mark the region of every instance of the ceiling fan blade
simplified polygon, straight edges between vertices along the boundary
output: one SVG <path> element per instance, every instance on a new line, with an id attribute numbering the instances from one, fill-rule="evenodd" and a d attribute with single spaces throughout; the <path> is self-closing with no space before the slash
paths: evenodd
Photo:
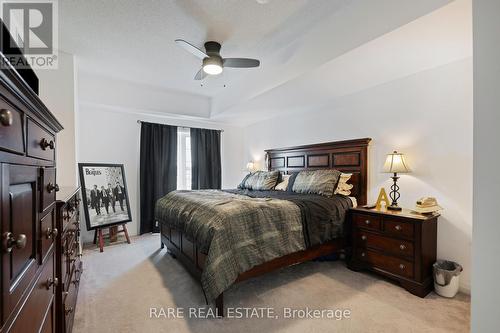
<path id="1" fill-rule="evenodd" d="M 207 58 L 208 56 L 205 52 L 186 41 L 181 39 L 176 39 L 175 42 L 181 47 L 192 54 L 201 59 Z"/>
<path id="2" fill-rule="evenodd" d="M 259 67 L 260 63 L 260 61 L 256 59 L 242 58 L 226 58 L 224 59 L 223 60 L 223 66 L 225 67 L 240 68 L 246 68 Z"/>
<path id="3" fill-rule="evenodd" d="M 202 80 L 208 75 L 202 70 L 204 69 L 200 69 L 197 73 L 194 78 L 194 80 Z"/>

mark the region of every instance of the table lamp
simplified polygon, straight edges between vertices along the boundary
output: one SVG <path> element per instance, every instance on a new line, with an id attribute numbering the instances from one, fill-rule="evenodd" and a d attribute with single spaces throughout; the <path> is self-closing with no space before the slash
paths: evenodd
<path id="1" fill-rule="evenodd" d="M 394 183 L 391 187 L 391 191 L 389 195 L 392 200 L 392 204 L 386 208 L 392 210 L 401 210 L 402 208 L 398 206 L 397 201 L 400 198 L 399 187 L 396 182 L 399 178 L 397 174 L 400 173 L 407 173 L 411 172 L 407 164 L 405 159 L 404 154 L 395 151 L 392 153 L 388 154 L 385 162 L 383 168 L 383 173 L 393 173 L 392 179 Z"/>

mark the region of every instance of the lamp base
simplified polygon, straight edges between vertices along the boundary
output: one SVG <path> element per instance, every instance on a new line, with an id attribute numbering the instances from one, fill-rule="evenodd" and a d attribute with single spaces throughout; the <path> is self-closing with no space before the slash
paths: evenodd
<path id="1" fill-rule="evenodd" d="M 386 207 L 388 208 L 386 209 L 396 211 L 400 211 L 403 209 L 400 207 L 395 205 L 391 205 Z"/>

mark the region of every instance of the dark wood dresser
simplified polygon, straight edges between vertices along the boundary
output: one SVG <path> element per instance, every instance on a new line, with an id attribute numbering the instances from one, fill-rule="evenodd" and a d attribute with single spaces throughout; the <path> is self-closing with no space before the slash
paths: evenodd
<path id="1" fill-rule="evenodd" d="M 425 297 L 433 288 L 432 266 L 436 259 L 437 233 L 437 222 L 439 214 L 422 215 L 406 209 L 399 211 L 379 211 L 372 209 L 356 208 L 350 210 L 349 214 L 352 228 L 352 256 L 348 264 L 349 268 L 356 270 L 368 269 L 379 273 L 400 283 L 400 285 L 411 293 L 420 297 Z"/>
<path id="2" fill-rule="evenodd" d="M 76 299 L 76 290 L 78 283 L 80 266 L 75 241 L 78 237 L 78 227 L 74 222 L 78 220 L 78 214 L 69 208 L 78 206 L 75 199 L 76 191 L 56 204 L 56 193 L 59 189 L 56 180 L 56 134 L 64 128 L 42 102 L 35 92 L 19 74 L 16 70 L 3 63 L 0 69 L 0 221 L 2 241 L 2 263 L 0 269 L 1 290 L 0 307 L 0 332 L 55 332 L 59 322 L 64 322 L 65 327 L 70 327 L 73 315 L 62 317 L 59 313 L 59 300 L 68 305 L 66 312 L 71 313 Z"/>
<path id="3" fill-rule="evenodd" d="M 59 231 L 56 244 L 55 274 L 60 282 L 56 289 L 56 322 L 57 332 L 62 333 L 68 333 L 72 331 L 73 322 L 79 286 L 80 277 L 83 270 L 80 236 L 80 216 L 79 209 L 81 200 L 80 197 L 80 189 L 75 187 L 62 187 L 60 191 L 57 195 L 56 208 L 56 224 Z"/>

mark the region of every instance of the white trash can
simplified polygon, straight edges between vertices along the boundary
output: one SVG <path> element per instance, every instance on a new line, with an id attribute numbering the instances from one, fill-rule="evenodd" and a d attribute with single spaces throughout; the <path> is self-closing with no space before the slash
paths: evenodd
<path id="1" fill-rule="evenodd" d="M 462 266 L 456 262 L 444 260 L 437 260 L 437 262 L 433 264 L 434 288 L 437 294 L 441 296 L 449 298 L 453 298 L 457 293 L 459 289 L 459 278 L 460 274 L 463 270 Z"/>

